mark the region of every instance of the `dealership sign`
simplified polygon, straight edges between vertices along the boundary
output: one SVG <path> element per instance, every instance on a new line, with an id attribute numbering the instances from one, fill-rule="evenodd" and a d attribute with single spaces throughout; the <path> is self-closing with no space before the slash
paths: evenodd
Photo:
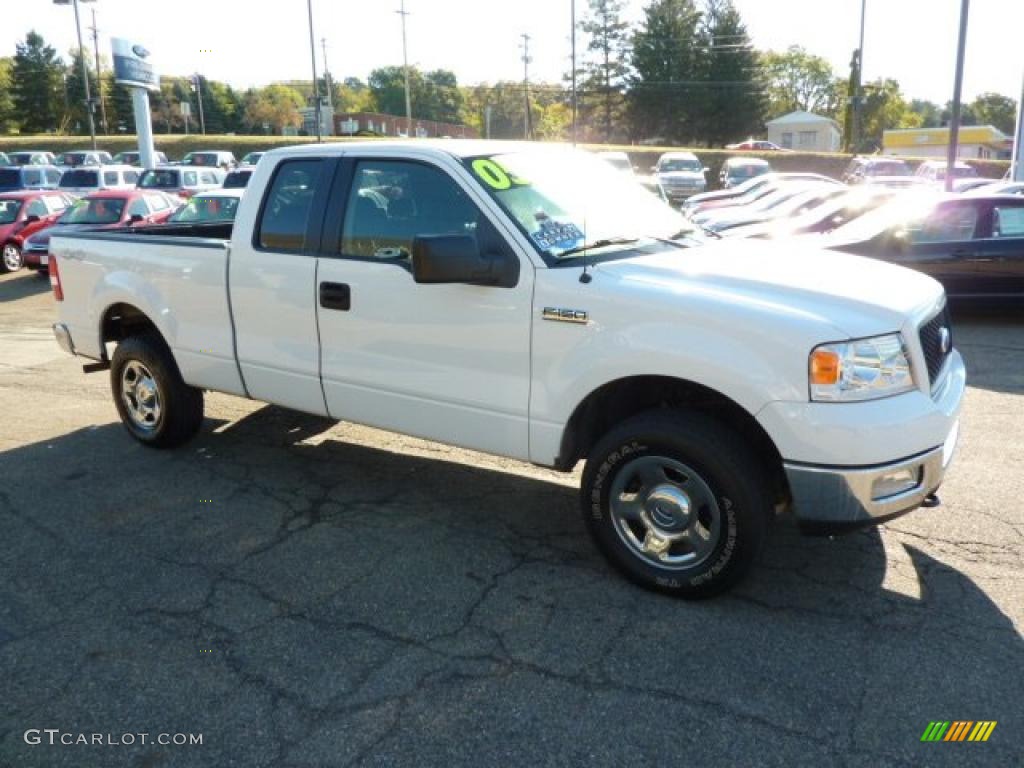
<path id="1" fill-rule="evenodd" d="M 144 88 L 150 90 L 159 90 L 159 76 L 155 73 L 149 58 L 149 51 L 141 45 L 122 38 L 112 38 L 113 65 L 116 84 L 133 87 Z"/>

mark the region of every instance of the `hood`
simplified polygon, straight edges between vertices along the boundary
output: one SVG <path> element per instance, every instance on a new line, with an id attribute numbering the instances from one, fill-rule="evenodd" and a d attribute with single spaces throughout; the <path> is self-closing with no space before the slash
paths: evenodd
<path id="1" fill-rule="evenodd" d="M 786 242 L 779 243 L 763 240 L 723 240 L 685 250 L 673 249 L 646 256 L 600 263 L 601 272 L 624 282 L 629 289 L 662 294 L 674 303 L 685 297 L 690 307 L 713 305 L 740 318 L 753 316 L 831 327 L 834 338 L 857 338 L 901 330 L 909 318 L 927 312 L 942 298 L 942 285 L 922 273 L 869 258 Z"/>

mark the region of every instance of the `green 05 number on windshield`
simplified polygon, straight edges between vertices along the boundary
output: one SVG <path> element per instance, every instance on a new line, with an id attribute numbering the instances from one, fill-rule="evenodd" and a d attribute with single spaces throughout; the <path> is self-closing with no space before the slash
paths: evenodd
<path id="1" fill-rule="evenodd" d="M 493 189 L 500 191 L 509 189 L 513 185 L 520 186 L 527 185 L 528 182 L 509 173 L 496 162 L 488 158 L 478 158 L 472 162 L 472 168 L 479 179 Z"/>

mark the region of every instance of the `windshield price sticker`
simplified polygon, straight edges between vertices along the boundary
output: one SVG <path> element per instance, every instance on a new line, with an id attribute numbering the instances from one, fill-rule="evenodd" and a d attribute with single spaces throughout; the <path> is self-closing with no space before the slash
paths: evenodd
<path id="1" fill-rule="evenodd" d="M 479 179 L 493 189 L 500 191 L 510 189 L 513 185 L 524 186 L 530 183 L 508 172 L 494 160 L 487 158 L 480 158 L 473 161 L 472 167 Z"/>
<path id="2" fill-rule="evenodd" d="M 543 222 L 539 230 L 531 234 L 533 240 L 542 250 L 550 250 L 556 248 L 566 250 L 575 246 L 585 238 L 583 233 L 573 222 L 556 222 L 549 219 Z"/>

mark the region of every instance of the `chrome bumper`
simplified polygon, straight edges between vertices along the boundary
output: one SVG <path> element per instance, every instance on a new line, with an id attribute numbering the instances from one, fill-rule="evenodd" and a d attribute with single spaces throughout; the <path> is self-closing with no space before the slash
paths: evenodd
<path id="1" fill-rule="evenodd" d="M 62 323 L 57 323 L 52 326 L 56 341 L 62 349 L 69 354 L 74 356 L 76 353 L 71 335 L 69 329 Z"/>
<path id="2" fill-rule="evenodd" d="M 885 465 L 852 468 L 811 466 L 792 463 L 784 463 L 791 493 L 793 510 L 800 524 L 841 527 L 876 523 L 919 507 L 939 488 L 955 451 L 958 435 L 958 422 L 950 432 L 944 445 L 915 456 Z"/>

